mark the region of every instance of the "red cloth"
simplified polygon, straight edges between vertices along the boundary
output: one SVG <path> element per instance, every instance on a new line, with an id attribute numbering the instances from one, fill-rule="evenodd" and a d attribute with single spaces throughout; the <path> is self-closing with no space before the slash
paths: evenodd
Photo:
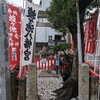
<path id="1" fill-rule="evenodd" d="M 17 65 L 19 64 L 20 60 L 20 42 L 21 28 L 21 13 L 18 7 L 16 7 L 12 5 L 8 4 L 8 27 L 9 41 L 9 48 L 10 56 L 9 54 L 10 58 L 10 70 L 14 69 L 16 66 Z"/>
<path id="2" fill-rule="evenodd" d="M 85 49 L 85 53 L 94 54 L 96 47 L 96 30 L 97 22 L 98 10 L 96 10 L 95 13 L 91 14 L 90 17 L 86 23 L 85 27 L 84 28 L 84 35 Z"/>

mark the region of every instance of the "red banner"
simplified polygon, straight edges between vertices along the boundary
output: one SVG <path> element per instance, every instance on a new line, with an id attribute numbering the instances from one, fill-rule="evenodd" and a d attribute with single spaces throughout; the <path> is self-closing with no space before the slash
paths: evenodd
<path id="1" fill-rule="evenodd" d="M 84 57 L 84 62 L 88 64 L 89 65 L 94 67 L 94 70 L 93 68 L 88 71 L 93 75 L 93 76 L 98 77 L 98 73 L 97 75 L 96 70 L 100 69 L 99 68 L 100 56 L 98 56 L 99 54 L 99 47 L 98 49 L 99 46 L 98 41 L 99 35 L 97 35 L 97 21 L 98 15 L 98 11 L 97 9 L 94 13 L 90 14 L 90 17 L 86 23 L 84 29 L 84 38 L 85 48 L 84 52 L 85 56 L 84 55 L 85 59 Z"/>
<path id="2" fill-rule="evenodd" d="M 85 26 L 84 29 L 85 37 L 84 35 L 85 39 L 84 37 L 85 43 L 85 53 L 94 54 L 96 47 L 96 29 L 97 23 L 98 9 L 95 13 L 91 14 L 90 13 L 90 17 L 88 21 L 87 21 Z"/>
<path id="3" fill-rule="evenodd" d="M 9 4 L 8 5 L 8 28 L 9 40 L 9 44 L 10 58 L 10 68 L 11 70 L 17 66 L 15 65 L 18 65 L 20 61 L 20 41 L 21 27 L 21 13 L 19 9 L 19 8 L 16 7 Z"/>

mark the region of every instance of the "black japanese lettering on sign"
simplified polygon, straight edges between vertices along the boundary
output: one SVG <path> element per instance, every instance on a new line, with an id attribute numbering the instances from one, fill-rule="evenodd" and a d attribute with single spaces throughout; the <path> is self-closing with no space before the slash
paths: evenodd
<path id="1" fill-rule="evenodd" d="M 32 53 L 28 50 L 30 49 L 26 49 L 24 52 L 25 55 L 24 60 L 29 60 L 29 55 Z"/>
<path id="2" fill-rule="evenodd" d="M 31 50 L 30 49 L 32 45 L 33 40 L 32 42 L 33 37 L 32 39 L 32 34 L 35 34 L 33 33 L 34 29 L 34 20 L 36 17 L 35 9 L 34 11 L 32 8 L 33 7 L 28 7 L 28 12 L 26 16 L 27 17 L 29 21 L 26 25 L 26 28 L 25 29 L 27 33 L 24 35 L 25 39 L 24 43 L 25 41 L 24 46 L 26 50 L 24 52 L 25 56 L 24 59 L 25 61 L 31 59 L 29 57 L 31 54 Z"/>
<path id="3" fill-rule="evenodd" d="M 29 33 L 25 34 L 28 35 L 30 32 L 33 33 L 34 25 L 31 25 L 31 23 L 27 23 L 29 24 L 26 24 L 26 28 L 24 29 Z"/>
<path id="4" fill-rule="evenodd" d="M 34 11 L 32 8 L 33 7 L 28 7 L 28 15 L 26 15 L 28 18 L 30 22 L 34 22 L 33 21 L 36 17 L 35 9 Z"/>
<path id="5" fill-rule="evenodd" d="M 3 31 L 5 36 L 4 39 L 4 49 L 5 61 L 8 61 L 9 60 L 8 53 L 8 46 L 9 46 L 8 42 L 8 38 L 7 29 L 7 25 L 5 21 L 3 19 Z M 2 13 L 4 17 L 6 13 L 5 13 L 4 9 L 4 5 L 2 3 Z"/>
<path id="6" fill-rule="evenodd" d="M 9 60 L 8 55 L 9 55 L 8 52 L 8 48 L 7 50 L 8 46 L 8 41 L 6 37 L 4 40 L 4 46 L 5 52 L 4 53 L 5 57 L 5 61 L 8 61 Z"/>
<path id="7" fill-rule="evenodd" d="M 5 36 L 7 37 L 8 35 L 6 31 L 7 29 L 6 22 L 3 21 L 3 27 Z"/>
<path id="8" fill-rule="evenodd" d="M 30 46 L 32 45 L 31 39 L 26 38 L 24 46 L 25 48 L 29 48 L 30 50 Z"/>
<path id="9" fill-rule="evenodd" d="M 4 8 L 4 4 L 2 4 L 2 12 L 3 16 L 5 13 Z"/>

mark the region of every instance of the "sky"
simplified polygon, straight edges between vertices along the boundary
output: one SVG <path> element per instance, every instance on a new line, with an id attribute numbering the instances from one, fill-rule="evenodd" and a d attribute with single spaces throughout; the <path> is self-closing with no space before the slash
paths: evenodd
<path id="1" fill-rule="evenodd" d="M 7 1 L 18 6 L 22 6 L 23 8 L 23 1 L 25 0 L 5 0 Z M 40 0 L 34 0 L 32 1 L 36 4 L 39 4 Z"/>

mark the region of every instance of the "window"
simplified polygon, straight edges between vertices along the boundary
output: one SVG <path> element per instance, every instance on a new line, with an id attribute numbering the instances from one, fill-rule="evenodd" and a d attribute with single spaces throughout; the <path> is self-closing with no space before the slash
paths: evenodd
<path id="1" fill-rule="evenodd" d="M 60 35 L 55 35 L 55 41 L 60 41 L 62 36 Z"/>
<path id="2" fill-rule="evenodd" d="M 42 0 L 40 0 L 40 7 L 42 4 Z"/>
<path id="3" fill-rule="evenodd" d="M 48 42 L 52 42 L 52 36 L 49 36 L 48 38 Z"/>

